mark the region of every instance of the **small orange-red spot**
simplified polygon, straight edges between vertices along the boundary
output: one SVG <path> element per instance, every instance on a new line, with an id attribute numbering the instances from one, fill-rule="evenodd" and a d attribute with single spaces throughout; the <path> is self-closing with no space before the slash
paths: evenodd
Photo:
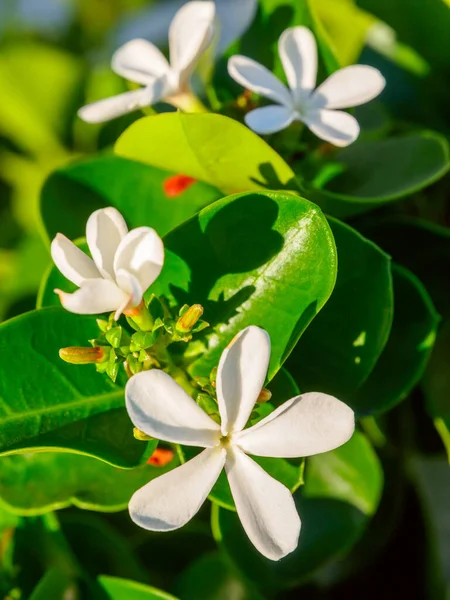
<path id="1" fill-rule="evenodd" d="M 176 197 L 184 192 L 197 181 L 196 179 L 186 175 L 178 174 L 180 175 L 175 175 L 168 178 L 164 181 L 163 186 L 164 191 L 167 197 Z"/>
<path id="2" fill-rule="evenodd" d="M 172 461 L 174 457 L 174 452 L 170 449 L 161 448 L 157 448 L 152 455 L 147 461 L 147 464 L 158 467 L 164 467 Z"/>

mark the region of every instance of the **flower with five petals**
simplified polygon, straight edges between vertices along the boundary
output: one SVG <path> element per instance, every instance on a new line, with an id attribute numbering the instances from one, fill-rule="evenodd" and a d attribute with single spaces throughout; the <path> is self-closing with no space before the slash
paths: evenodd
<path id="1" fill-rule="evenodd" d="M 301 121 L 318 137 L 337 146 L 347 146 L 357 139 L 360 129 L 357 120 L 351 115 L 339 109 L 355 107 L 370 101 L 381 93 L 385 86 L 385 80 L 378 70 L 370 66 L 356 65 L 346 67 L 335 72 L 315 89 L 317 73 L 317 47 L 315 39 L 311 31 L 304 27 L 293 27 L 284 31 L 279 40 L 279 53 L 289 85 L 289 89 L 273 74 L 264 66 L 249 58 L 238 55 L 231 57 L 228 64 L 228 70 L 231 77 L 244 87 L 275 102 L 277 104 L 258 108 L 248 113 L 245 118 L 247 125 L 258 134 L 270 134 L 286 128 L 294 121 Z"/>
<path id="2" fill-rule="evenodd" d="M 160 101 L 165 101 L 179 107 L 188 106 L 189 101 L 192 102 L 189 80 L 200 58 L 211 43 L 214 31 L 215 2 L 194 0 L 184 5 L 176 14 L 171 24 L 169 32 L 170 63 L 155 45 L 143 39 L 134 39 L 125 44 L 114 53 L 112 60 L 112 69 L 119 75 L 144 87 L 86 105 L 79 110 L 78 115 L 84 120 L 91 123 L 101 123 L 141 108 L 155 104 Z"/>
<path id="3" fill-rule="evenodd" d="M 80 314 L 95 314 L 114 311 L 116 320 L 125 312 L 141 305 L 143 294 L 156 279 L 160 273 L 164 262 L 164 247 L 162 241 L 153 228 L 141 227 L 129 231 L 122 215 L 113 206 L 93 212 L 87 221 L 86 236 L 92 259 L 62 234 L 57 234 L 51 245 L 51 255 L 57 267 L 65 277 L 80 288 L 71 294 L 56 290 L 64 307 L 69 311 Z"/>
<path id="4" fill-rule="evenodd" d="M 297 547 L 301 524 L 291 492 L 281 483 L 270 476 L 247 455 L 288 458 L 309 456 L 335 449 L 350 439 L 354 430 L 354 414 L 350 408 L 335 398 L 322 393 L 308 393 L 292 398 L 276 409 L 267 417 L 252 427 L 244 429 L 266 378 L 270 355 L 270 340 L 267 332 L 253 325 L 240 332 L 222 354 L 218 367 L 216 385 L 221 426 L 214 422 L 168 374 L 157 369 L 137 374 L 128 381 L 126 388 L 126 407 L 134 425 L 149 436 L 169 442 L 206 448 L 201 453 L 181 466 L 153 480 L 134 494 L 129 504 L 130 517 L 140 526 L 151 531 L 170 531 L 183 526 L 195 515 L 205 501 L 221 472 L 225 468 L 238 515 L 250 540 L 263 555 L 272 560 L 279 560 Z"/>

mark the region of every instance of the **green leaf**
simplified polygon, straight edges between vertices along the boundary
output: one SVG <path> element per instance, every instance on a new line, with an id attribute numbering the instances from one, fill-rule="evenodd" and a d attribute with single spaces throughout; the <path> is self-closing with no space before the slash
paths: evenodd
<path id="1" fill-rule="evenodd" d="M 243 581 L 229 563 L 218 553 L 204 555 L 195 562 L 190 565 L 180 576 L 176 585 L 176 590 L 179 596 L 185 600 L 262 600 L 262 596 L 250 587 L 248 583 Z"/>
<path id="2" fill-rule="evenodd" d="M 337 245 L 339 267 L 336 285 L 330 299 L 302 336 L 288 360 L 287 366 L 302 391 L 319 391 L 332 394 L 347 402 L 372 371 L 388 339 L 393 317 L 393 302 L 392 279 L 389 257 L 376 246 L 353 229 L 337 220 L 328 219 Z"/>
<path id="3" fill-rule="evenodd" d="M 42 217 L 48 236 L 52 239 L 59 231 L 73 239 L 85 235 L 87 219 L 94 210 L 107 206 L 114 206 L 122 213 L 130 229 L 142 226 L 151 226 L 163 235 L 193 215 L 201 208 L 220 198 L 222 194 L 216 189 L 202 182 L 194 182 L 183 191 L 174 197 L 168 197 L 163 186 L 174 173 L 152 166 L 146 165 L 113 155 L 104 154 L 70 164 L 55 171 L 47 180 L 41 193 L 41 207 Z M 174 171 L 180 173 L 174 161 Z"/>
<path id="4" fill-rule="evenodd" d="M 125 509 L 133 493 L 152 479 L 161 475 L 178 465 L 176 458 L 164 468 L 147 465 L 128 470 L 118 469 L 93 458 L 67 453 L 42 452 L 2 457 L 2 476 L 0 480 L 0 498 L 13 513 L 24 516 L 38 515 L 73 505 L 79 508 L 104 512 L 115 512 Z"/>
<path id="5" fill-rule="evenodd" d="M 393 325 L 388 341 L 374 369 L 368 378 L 348 404 L 360 415 L 387 411 L 407 397 L 423 375 L 435 341 L 439 322 L 439 317 L 427 292 L 421 283 L 410 271 L 393 264 L 394 286 L 394 301 L 395 307 Z"/>
<path id="6" fill-rule="evenodd" d="M 132 433 L 133 428 L 125 409 L 123 389 L 96 372 L 93 365 L 77 366 L 67 364 L 58 357 L 59 348 L 71 345 L 87 345 L 87 340 L 94 338 L 98 330 L 95 318 L 72 314 L 60 308 L 50 308 L 28 313 L 0 325 L 0 454 L 11 454 L 28 452 L 32 449 L 58 449 L 94 456 L 121 467 L 132 467 L 144 462 L 153 451 L 156 442 L 143 443 L 134 439 Z"/>
<path id="7" fill-rule="evenodd" d="M 155 588 L 132 581 L 103 575 L 98 578 L 98 584 L 109 600 L 135 600 L 176 600 L 175 597 Z"/>
<path id="8" fill-rule="evenodd" d="M 115 154 L 160 168 L 182 173 L 214 186 L 226 194 L 263 189 L 298 189 L 292 170 L 270 146 L 248 128 L 234 120 L 217 114 L 185 114 L 179 113 L 166 113 L 141 119 L 134 123 L 121 135 L 115 146 Z"/>
<path id="9" fill-rule="evenodd" d="M 77 597 L 78 594 L 76 585 L 72 577 L 57 568 L 53 568 L 44 575 L 34 590 L 28 600 L 49 600 L 50 598 L 53 600 L 65 600 L 66 598 Z"/>
<path id="10" fill-rule="evenodd" d="M 375 453 L 363 434 L 356 432 L 351 440 L 339 449 L 307 459 L 305 485 L 296 492 L 295 498 L 303 524 L 298 549 L 279 562 L 272 562 L 259 555 L 246 537 L 235 513 L 214 507 L 212 520 L 213 534 L 237 567 L 266 594 L 282 589 L 295 587 L 306 581 L 319 569 L 335 557 L 349 551 L 363 533 L 370 517 L 374 514 L 380 499 L 383 482 L 382 470 Z"/>
<path id="11" fill-rule="evenodd" d="M 267 330 L 271 338 L 272 350 L 268 379 L 272 378 L 288 355 L 302 333 L 327 300 L 334 286 L 336 274 L 336 257 L 333 237 L 325 218 L 316 206 L 304 199 L 288 193 L 269 192 L 233 195 L 211 205 L 165 237 L 166 263 L 160 277 L 150 289 L 158 296 L 163 295 L 173 304 L 201 304 L 205 309 L 204 318 L 212 327 L 204 331 L 208 345 L 206 352 L 190 366 L 192 373 L 199 376 L 209 376 L 211 369 L 218 364 L 222 351 L 238 332 L 250 325 L 258 325 Z"/>
<path id="12" fill-rule="evenodd" d="M 450 156 L 448 143 L 444 136 L 428 131 L 388 139 L 360 141 L 336 153 L 334 162 L 340 174 L 327 183 L 324 189 L 315 188 L 314 181 L 309 189 L 311 200 L 320 205 L 324 211 L 341 218 L 345 218 L 365 212 L 380 205 L 405 197 L 430 185 L 445 175 L 450 168 Z"/>

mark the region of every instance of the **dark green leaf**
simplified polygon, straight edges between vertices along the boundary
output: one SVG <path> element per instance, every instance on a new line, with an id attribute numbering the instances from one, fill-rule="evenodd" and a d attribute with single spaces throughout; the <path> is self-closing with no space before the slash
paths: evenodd
<path id="1" fill-rule="evenodd" d="M 303 335 L 290 357 L 287 365 L 302 391 L 319 391 L 332 394 L 347 402 L 373 369 L 387 341 L 393 318 L 393 303 L 392 280 L 389 257 L 376 246 L 353 229 L 337 220 L 329 219 L 337 246 L 339 267 L 336 285 L 330 300 Z"/>
<path id="2" fill-rule="evenodd" d="M 54 568 L 47 572 L 42 578 L 28 600 L 65 600 L 72 597 L 77 598 L 77 587 L 72 577 L 70 577 L 64 572 Z"/>
<path id="3" fill-rule="evenodd" d="M 292 170 L 275 151 L 258 136 L 245 126 L 227 117 L 216 114 L 185 114 L 180 113 L 167 113 L 140 119 L 125 131 L 116 143 L 115 152 L 120 156 L 138 161 L 160 168 L 182 173 L 209 184 L 228 194 L 246 191 L 266 189 L 298 189 Z"/>
<path id="4" fill-rule="evenodd" d="M 428 186 L 445 175 L 450 168 L 450 155 L 447 140 L 441 135 L 432 132 L 411 133 L 401 137 L 369 141 L 361 141 L 337 152 L 334 158 L 340 174 L 329 182 L 324 189 L 314 188 L 314 183 L 310 190 L 311 199 L 322 207 L 324 211 L 341 218 L 357 215 L 383 204 L 409 195 Z"/>
<path id="5" fill-rule="evenodd" d="M 222 194 L 211 186 L 201 182 L 195 182 L 177 195 L 170 197 L 165 192 L 164 185 L 174 173 L 116 156 L 105 154 L 73 163 L 54 172 L 45 183 L 41 195 L 41 212 L 45 227 L 50 239 L 60 231 L 72 239 L 85 235 L 86 223 L 89 216 L 94 210 L 107 206 L 114 206 L 122 213 L 130 229 L 141 226 L 151 226 L 163 235 L 196 213 L 199 209 L 220 198 Z M 173 166 L 176 173 L 180 172 L 175 161 Z"/>
<path id="6" fill-rule="evenodd" d="M 395 307 L 393 325 L 388 341 L 374 369 L 368 378 L 349 403 L 358 414 L 370 414 L 388 410 L 406 397 L 421 378 L 434 345 L 439 321 L 439 317 L 427 292 L 419 280 L 410 271 L 393 264 L 394 286 L 394 301 Z"/>
<path id="7" fill-rule="evenodd" d="M 79 453 L 95 456 L 107 462 L 124 467 L 135 466 L 145 461 L 155 447 L 155 442 L 145 443 L 133 439 L 132 426 L 124 407 L 123 389 L 96 372 L 93 365 L 78 366 L 67 364 L 59 358 L 58 349 L 71 345 L 87 345 L 87 340 L 95 337 L 98 330 L 95 318 L 71 314 L 61 308 L 48 308 L 23 315 L 0 325 L 0 452 L 4 454 L 27 452 L 34 448 L 72 450 Z"/>

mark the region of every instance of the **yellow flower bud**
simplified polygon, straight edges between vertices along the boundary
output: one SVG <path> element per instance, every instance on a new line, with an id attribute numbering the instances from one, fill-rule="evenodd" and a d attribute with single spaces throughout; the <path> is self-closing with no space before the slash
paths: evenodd
<path id="1" fill-rule="evenodd" d="M 81 365 L 105 362 L 108 358 L 109 354 L 106 352 L 104 347 L 69 347 L 60 349 L 59 354 L 60 358 L 66 362 L 72 364 Z"/>

